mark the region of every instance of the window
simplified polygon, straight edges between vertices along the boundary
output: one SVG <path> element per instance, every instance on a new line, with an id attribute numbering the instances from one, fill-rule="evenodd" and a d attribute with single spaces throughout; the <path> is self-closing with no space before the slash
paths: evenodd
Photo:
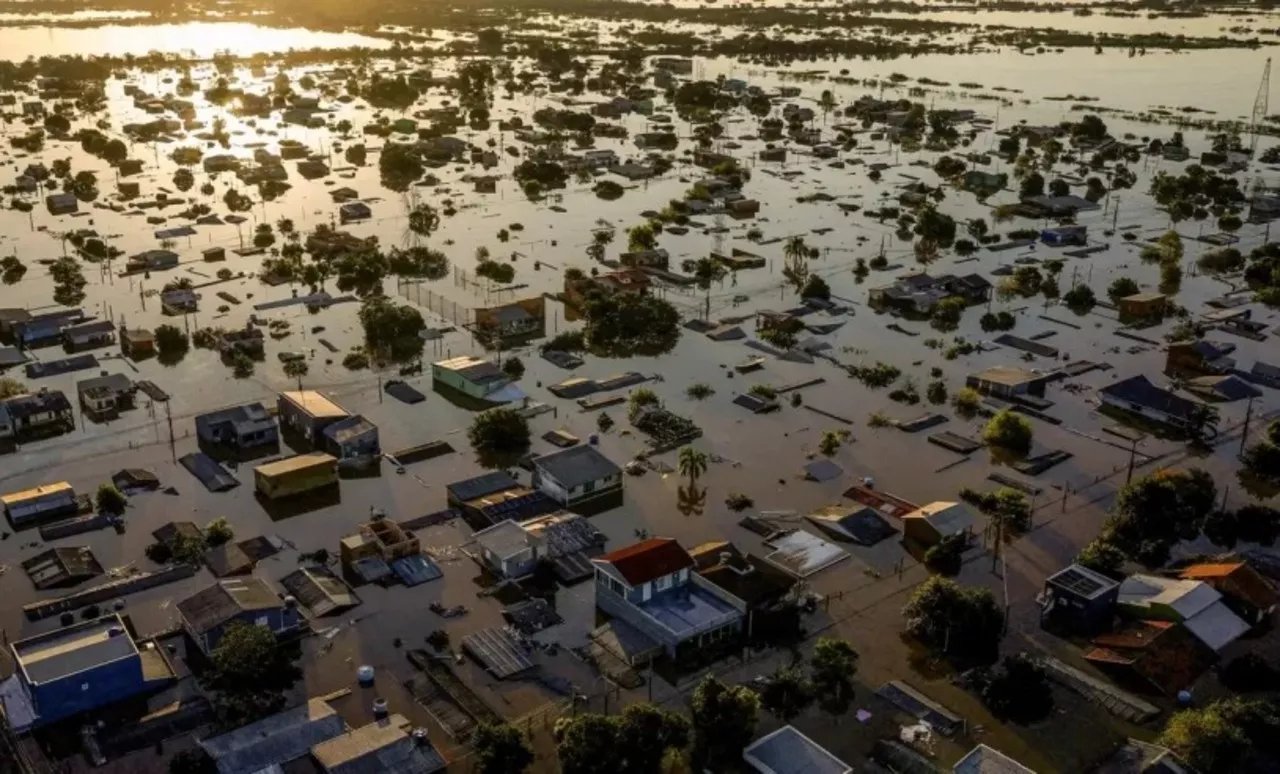
<path id="1" fill-rule="evenodd" d="M 667 575 L 659 578 L 654 582 L 655 591 L 664 591 L 672 586 L 672 575 Z"/>
<path id="2" fill-rule="evenodd" d="M 268 616 L 259 616 L 255 621 L 256 625 L 270 628 L 270 622 Z"/>
<path id="3" fill-rule="evenodd" d="M 593 482 L 588 482 L 583 485 L 583 493 L 588 494 L 594 491 L 596 487 L 596 482 L 592 481 Z"/>

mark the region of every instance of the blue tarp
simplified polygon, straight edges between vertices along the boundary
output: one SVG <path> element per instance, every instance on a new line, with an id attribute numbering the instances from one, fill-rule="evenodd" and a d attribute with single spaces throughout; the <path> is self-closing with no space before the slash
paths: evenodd
<path id="1" fill-rule="evenodd" d="M 395 575 L 407 586 L 414 586 L 443 577 L 443 572 L 430 559 L 421 554 L 411 555 L 391 561 L 391 568 Z"/>

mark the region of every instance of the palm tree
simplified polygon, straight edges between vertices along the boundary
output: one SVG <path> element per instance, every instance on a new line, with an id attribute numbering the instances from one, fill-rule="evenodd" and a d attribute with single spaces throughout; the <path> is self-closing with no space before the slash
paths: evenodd
<path id="1" fill-rule="evenodd" d="M 788 239 L 784 248 L 784 256 L 786 263 L 783 274 L 798 286 L 803 286 L 808 276 L 808 268 L 807 261 L 809 253 L 809 249 L 802 236 L 797 235 Z"/>
<path id="2" fill-rule="evenodd" d="M 1220 420 L 1219 410 L 1214 406 L 1202 403 L 1196 405 L 1188 412 L 1186 420 L 1186 432 L 1190 445 L 1204 447 L 1208 446 L 1211 439 L 1217 436 L 1217 426 Z"/>
<path id="3" fill-rule="evenodd" d="M 706 472 L 708 465 L 708 456 L 703 452 L 690 446 L 684 446 L 680 451 L 678 458 L 678 470 L 681 475 L 689 477 L 691 487 L 696 482 L 698 477 Z"/>

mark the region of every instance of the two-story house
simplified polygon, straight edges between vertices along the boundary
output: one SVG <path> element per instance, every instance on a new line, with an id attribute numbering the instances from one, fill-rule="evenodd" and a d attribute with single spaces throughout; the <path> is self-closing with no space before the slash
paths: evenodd
<path id="1" fill-rule="evenodd" d="M 223 580 L 179 602 L 177 607 L 184 630 L 205 654 L 211 654 L 229 627 L 237 623 L 267 627 L 278 638 L 297 629 L 303 621 L 293 598 L 281 598 L 264 580 L 254 577 L 246 577 Z"/>
<path id="2" fill-rule="evenodd" d="M 672 658 L 679 658 L 703 649 L 726 645 L 737 640 L 743 627 L 746 605 L 695 572 L 695 562 L 688 552 L 672 538 L 652 538 L 594 559 L 596 607 L 655 643 L 653 651 L 660 650 Z"/>

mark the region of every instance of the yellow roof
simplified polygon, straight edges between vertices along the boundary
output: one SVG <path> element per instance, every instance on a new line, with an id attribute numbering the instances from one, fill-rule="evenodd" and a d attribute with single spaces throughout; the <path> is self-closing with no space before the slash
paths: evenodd
<path id="1" fill-rule="evenodd" d="M 290 391 L 281 393 L 282 397 L 294 404 L 313 417 L 334 417 L 341 418 L 350 415 L 347 411 L 319 392 L 312 390 Z"/>
<path id="2" fill-rule="evenodd" d="M 328 454 L 320 452 L 313 452 L 262 464 L 255 468 L 255 472 L 263 475 L 272 476 L 286 474 L 290 472 L 325 465 L 336 465 L 336 458 Z"/>
<path id="3" fill-rule="evenodd" d="M 0 502 L 7 506 L 21 503 L 28 500 L 48 495 L 72 490 L 72 486 L 67 482 L 63 481 L 55 483 L 42 485 L 25 490 L 0 496 Z"/>

